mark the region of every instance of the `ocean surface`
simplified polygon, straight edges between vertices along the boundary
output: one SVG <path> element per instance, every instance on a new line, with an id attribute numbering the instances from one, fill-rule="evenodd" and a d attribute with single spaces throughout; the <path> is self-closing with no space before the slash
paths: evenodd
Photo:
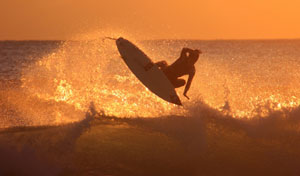
<path id="1" fill-rule="evenodd" d="M 190 101 L 182 95 L 184 88 L 178 88 L 177 92 L 183 104 L 182 108 L 166 102 L 148 91 L 129 70 L 120 57 L 114 41 L 101 38 L 95 40 L 51 41 L 0 41 L 0 175 L 198 175 L 300 175 L 300 56 L 300 40 L 213 40 L 209 41 L 195 40 L 137 40 L 128 38 L 147 54 L 154 61 L 166 60 L 170 64 L 178 58 L 183 47 L 189 47 L 193 49 L 200 49 L 203 53 L 196 64 L 196 73 L 189 92 Z"/>

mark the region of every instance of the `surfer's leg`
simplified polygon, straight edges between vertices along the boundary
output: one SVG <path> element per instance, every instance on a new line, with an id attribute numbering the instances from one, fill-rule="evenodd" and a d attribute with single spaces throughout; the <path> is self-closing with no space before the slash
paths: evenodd
<path id="1" fill-rule="evenodd" d="M 184 86 L 186 83 L 187 82 L 183 79 L 177 79 L 173 81 L 172 82 L 173 86 L 176 88 L 178 88 Z"/>
<path id="2" fill-rule="evenodd" d="M 166 61 L 160 61 L 155 63 L 160 69 L 164 70 L 168 65 Z"/>

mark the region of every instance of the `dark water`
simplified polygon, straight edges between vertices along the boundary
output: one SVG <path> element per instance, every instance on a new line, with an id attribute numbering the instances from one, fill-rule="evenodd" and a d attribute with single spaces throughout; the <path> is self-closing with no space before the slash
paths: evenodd
<path id="1" fill-rule="evenodd" d="M 300 40 L 238 41 L 134 41 L 155 61 L 166 60 L 170 63 L 178 57 L 182 47 L 200 48 L 203 52 L 196 66 L 197 72 L 189 94 L 192 100 L 187 100 L 181 95 L 183 91 L 181 88 L 177 90 L 185 106 L 179 107 L 166 103 L 144 88 L 130 72 L 120 58 L 113 42 L 100 39 L 93 41 L 0 41 L 0 144 L 0 175 L 299 175 L 300 136 L 299 131 L 300 76 L 298 69 L 300 65 Z"/>

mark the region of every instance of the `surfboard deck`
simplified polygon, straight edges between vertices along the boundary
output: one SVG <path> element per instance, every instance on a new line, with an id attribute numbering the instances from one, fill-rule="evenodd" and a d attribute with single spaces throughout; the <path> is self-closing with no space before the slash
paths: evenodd
<path id="1" fill-rule="evenodd" d="M 121 37 L 116 40 L 116 44 L 120 54 L 123 60 L 136 77 L 152 92 L 164 100 L 177 105 L 182 105 L 182 104 L 173 86 L 162 70 L 159 69 L 157 65 L 154 64 L 150 58 L 135 45 L 129 41 Z"/>

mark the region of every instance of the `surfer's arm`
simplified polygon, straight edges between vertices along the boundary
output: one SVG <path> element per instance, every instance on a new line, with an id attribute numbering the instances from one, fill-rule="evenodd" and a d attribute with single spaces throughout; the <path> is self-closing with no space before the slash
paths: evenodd
<path id="1" fill-rule="evenodd" d="M 187 97 L 187 92 L 189 91 L 193 78 L 195 74 L 195 67 L 193 67 L 193 68 L 189 73 L 189 75 L 187 83 L 185 87 L 183 95 L 187 98 L 189 99 L 188 95 Z"/>

